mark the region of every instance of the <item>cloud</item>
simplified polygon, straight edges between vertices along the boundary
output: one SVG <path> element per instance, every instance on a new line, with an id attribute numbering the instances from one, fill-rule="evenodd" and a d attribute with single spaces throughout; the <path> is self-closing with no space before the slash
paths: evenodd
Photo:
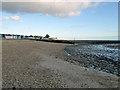
<path id="1" fill-rule="evenodd" d="M 3 17 L 3 19 L 9 20 L 11 18 L 9 17 Z"/>
<path id="2" fill-rule="evenodd" d="M 20 19 L 19 23 L 23 23 L 25 21 L 21 20 Z"/>
<path id="3" fill-rule="evenodd" d="M 53 1 L 55 2 L 3 2 L 2 7 L 3 12 L 11 13 L 15 13 L 28 14 L 28 13 L 31 14 L 38 13 L 42 14 L 46 16 L 54 16 L 63 18 L 65 17 L 76 16 L 81 14 L 82 10 L 87 9 L 85 8 L 95 7 L 100 3 L 96 2 L 70 2 L 66 1 L 62 2 L 57 2 Z"/>
<path id="4" fill-rule="evenodd" d="M 3 20 L 12 20 L 19 21 L 21 23 L 24 21 L 18 16 L 12 16 L 10 17 L 2 17 Z"/>
<path id="5" fill-rule="evenodd" d="M 12 16 L 10 17 L 3 17 L 3 19 L 8 20 L 20 20 L 20 17 L 18 16 Z"/>
<path id="6" fill-rule="evenodd" d="M 10 19 L 15 20 L 19 20 L 21 18 L 18 16 L 13 16 L 11 17 L 10 18 Z"/>

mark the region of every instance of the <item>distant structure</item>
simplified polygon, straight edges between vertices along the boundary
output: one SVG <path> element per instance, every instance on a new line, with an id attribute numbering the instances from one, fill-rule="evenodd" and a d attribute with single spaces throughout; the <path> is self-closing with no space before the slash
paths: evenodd
<path id="1" fill-rule="evenodd" d="M 37 35 L 33 36 L 32 35 L 28 36 L 28 39 L 34 40 L 35 38 L 35 40 L 38 39 L 42 39 L 42 36 L 35 36 Z"/>
<path id="2" fill-rule="evenodd" d="M 46 36 L 41 38 L 41 40 L 58 40 L 57 37 L 53 38 L 52 36 L 50 39 L 50 35 L 46 34 Z"/>
<path id="3" fill-rule="evenodd" d="M 45 38 L 49 38 L 51 36 L 47 34 L 46 34 Z"/>
<path id="4" fill-rule="evenodd" d="M 58 40 L 57 37 L 53 38 L 50 38 L 50 35 L 46 34 L 46 36 L 44 37 L 36 35 L 35 36 L 31 35 L 30 36 L 24 35 L 10 34 L 0 34 L 0 38 L 7 39 L 24 39 L 37 40 Z"/>
<path id="5" fill-rule="evenodd" d="M 56 36 L 55 38 L 49 38 L 53 40 L 58 40 Z"/>
<path id="6" fill-rule="evenodd" d="M 43 40 L 50 40 L 49 36 L 50 37 L 47 33 L 46 36 L 41 38 Z"/>
<path id="7" fill-rule="evenodd" d="M 22 37 L 22 35 L 18 35 L 10 34 L 0 34 L 0 38 L 11 39 L 21 39 Z"/>

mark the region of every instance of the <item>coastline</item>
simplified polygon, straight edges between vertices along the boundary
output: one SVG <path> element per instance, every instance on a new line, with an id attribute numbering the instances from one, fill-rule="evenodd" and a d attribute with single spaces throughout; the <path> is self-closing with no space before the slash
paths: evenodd
<path id="1" fill-rule="evenodd" d="M 68 46 L 64 49 L 67 55 L 68 59 L 69 60 L 65 59 L 69 62 L 75 63 L 84 67 L 86 67 L 94 70 L 101 71 L 106 73 L 113 74 L 119 76 L 118 71 L 119 66 L 118 65 L 118 53 L 120 44 L 115 43 L 113 44 L 105 43 L 107 44 L 88 44 L 90 43 L 86 44 L 88 43 L 84 44 L 80 43 L 80 44 Z"/>
<path id="2" fill-rule="evenodd" d="M 29 87 L 36 88 L 117 88 L 118 86 L 118 77 L 105 74 L 93 71 L 89 71 L 85 69 L 87 68 L 81 67 L 83 66 L 76 65 L 67 61 L 65 61 L 66 55 L 64 51 L 65 46 L 69 46 L 69 44 L 54 43 L 38 41 L 28 40 L 3 40 L 2 47 L 3 45 L 2 50 L 3 55 L 2 58 L 3 58 L 2 62 L 3 66 L 2 65 L 3 71 L 3 88 L 14 88 L 12 87 L 21 88 L 31 88 Z"/>

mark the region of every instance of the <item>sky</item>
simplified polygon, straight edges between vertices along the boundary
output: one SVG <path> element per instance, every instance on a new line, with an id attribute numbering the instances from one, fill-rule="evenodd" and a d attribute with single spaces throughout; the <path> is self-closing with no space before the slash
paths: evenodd
<path id="1" fill-rule="evenodd" d="M 58 39 L 77 40 L 118 40 L 118 3 L 116 2 L 69 2 L 36 2 L 38 3 L 32 2 L 9 2 L 6 2 L 2 3 L 2 15 L 1 19 L 2 23 L 0 33 L 23 34 L 21 35 L 39 35 L 44 36 L 47 34 L 48 34 L 52 37 L 57 37 Z"/>

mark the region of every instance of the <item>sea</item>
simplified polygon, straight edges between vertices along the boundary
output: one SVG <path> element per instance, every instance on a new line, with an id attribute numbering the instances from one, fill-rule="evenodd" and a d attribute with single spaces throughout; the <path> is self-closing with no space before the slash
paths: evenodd
<path id="1" fill-rule="evenodd" d="M 119 59 L 120 45 L 120 41 L 101 41 L 103 40 L 95 41 L 91 40 L 93 41 L 88 40 L 90 41 L 85 40 L 87 41 L 73 41 L 76 43 L 73 45 L 67 46 L 65 49 L 66 54 L 67 52 L 68 57 L 75 58 L 77 58 L 77 60 L 72 59 L 74 60 L 73 61 L 78 63 L 85 67 L 99 71 L 100 71 L 112 74 L 119 76 L 120 75 L 119 72 L 119 66 L 120 68 Z M 79 60 L 83 61 L 84 62 L 79 62 Z"/>

